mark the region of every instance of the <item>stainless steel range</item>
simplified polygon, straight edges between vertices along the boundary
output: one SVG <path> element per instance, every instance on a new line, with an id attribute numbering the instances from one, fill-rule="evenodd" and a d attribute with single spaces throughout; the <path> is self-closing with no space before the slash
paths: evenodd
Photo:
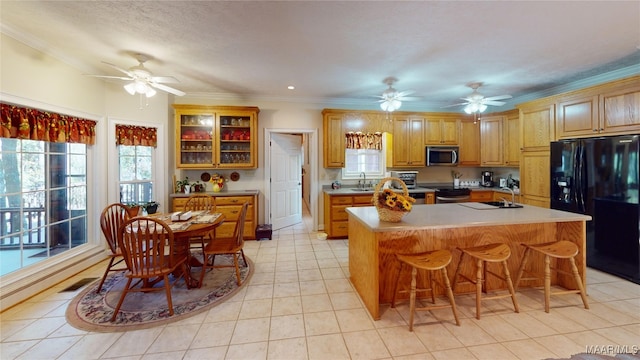
<path id="1" fill-rule="evenodd" d="M 435 197 L 436 203 L 451 203 L 468 202 L 470 199 L 470 194 L 471 190 L 468 188 L 460 188 L 451 186 L 449 187 L 440 187 L 436 189 L 435 193 Z"/>

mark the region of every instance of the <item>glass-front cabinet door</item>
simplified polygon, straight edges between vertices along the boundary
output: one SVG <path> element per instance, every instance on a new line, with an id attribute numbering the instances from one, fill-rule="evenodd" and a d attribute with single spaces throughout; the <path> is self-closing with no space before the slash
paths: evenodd
<path id="1" fill-rule="evenodd" d="M 221 168 L 234 169 L 257 168 L 257 145 L 256 136 L 258 107 L 233 107 L 229 106 L 221 107 L 176 104 L 174 107 L 176 111 L 176 163 L 178 168 L 204 169 Z"/>

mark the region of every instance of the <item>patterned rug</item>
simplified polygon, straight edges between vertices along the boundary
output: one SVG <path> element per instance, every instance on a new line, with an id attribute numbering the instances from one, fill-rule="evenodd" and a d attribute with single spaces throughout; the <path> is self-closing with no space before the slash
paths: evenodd
<path id="1" fill-rule="evenodd" d="M 90 285 L 73 299 L 66 311 L 66 317 L 69 324 L 81 330 L 101 332 L 118 332 L 149 328 L 184 319 L 210 309 L 230 298 L 247 284 L 253 273 L 254 265 L 247 256 L 248 267 L 241 267 L 242 285 L 237 286 L 234 268 L 223 268 L 210 270 L 206 273 L 202 287 L 195 289 L 187 289 L 184 280 L 180 279 L 172 288 L 172 299 L 174 310 L 174 316 L 169 315 L 165 292 L 161 291 L 144 293 L 140 292 L 128 293 L 125 299 L 115 323 L 110 320 L 127 280 L 123 272 L 113 272 L 107 278 L 99 295 L 95 292 L 99 284 L 99 280 Z M 215 264 L 232 263 L 232 256 L 217 255 Z M 201 268 L 192 268 L 192 276 L 199 279 Z M 161 281 L 153 287 L 164 287 Z"/>

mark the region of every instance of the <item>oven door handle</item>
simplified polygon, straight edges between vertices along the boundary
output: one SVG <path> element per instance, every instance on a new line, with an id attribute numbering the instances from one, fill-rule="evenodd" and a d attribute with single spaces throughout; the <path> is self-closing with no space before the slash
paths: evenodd
<path id="1" fill-rule="evenodd" d="M 454 201 L 469 200 L 470 198 L 470 196 L 463 196 L 447 197 L 440 196 L 436 197 L 437 200 L 448 201 Z"/>

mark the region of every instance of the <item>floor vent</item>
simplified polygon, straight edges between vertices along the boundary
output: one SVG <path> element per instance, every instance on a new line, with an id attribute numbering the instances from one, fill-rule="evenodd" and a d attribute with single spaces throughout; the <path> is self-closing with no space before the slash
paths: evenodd
<path id="1" fill-rule="evenodd" d="M 61 292 L 68 292 L 75 291 L 80 288 L 94 281 L 99 278 L 85 278 L 80 280 L 66 288 L 60 291 Z"/>

